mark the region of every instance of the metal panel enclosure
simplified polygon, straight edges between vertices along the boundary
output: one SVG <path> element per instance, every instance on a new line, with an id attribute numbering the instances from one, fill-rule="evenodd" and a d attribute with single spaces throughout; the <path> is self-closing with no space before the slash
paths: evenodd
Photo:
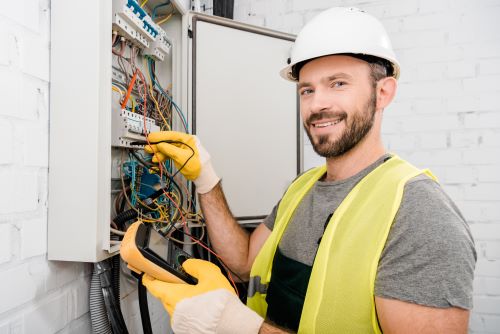
<path id="1" fill-rule="evenodd" d="M 281 197 L 286 188 L 301 170 L 301 144 L 296 87 L 293 83 L 283 80 L 278 73 L 286 63 L 294 36 L 254 27 L 219 18 L 194 15 L 192 20 L 193 40 L 192 44 L 193 112 L 194 131 L 211 155 L 215 170 L 223 180 L 224 189 L 232 212 L 240 221 L 260 219 L 266 216 Z"/>

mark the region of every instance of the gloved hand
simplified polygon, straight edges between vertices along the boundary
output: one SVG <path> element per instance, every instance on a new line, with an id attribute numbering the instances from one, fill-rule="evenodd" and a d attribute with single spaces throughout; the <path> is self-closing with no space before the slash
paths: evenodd
<path id="1" fill-rule="evenodd" d="M 196 259 L 188 259 L 183 263 L 183 267 L 186 272 L 198 279 L 198 284 L 194 285 L 174 283 L 167 283 L 153 278 L 145 274 L 142 281 L 150 293 L 161 300 L 165 308 L 170 313 L 172 329 L 177 334 L 207 334 L 211 333 L 224 334 L 257 334 L 262 324 L 264 319 L 241 303 L 230 284 L 220 271 L 218 267 L 207 261 Z"/>
<path id="2" fill-rule="evenodd" d="M 148 134 L 148 141 L 153 145 L 145 145 L 145 151 L 154 155 L 152 159 L 153 162 L 162 162 L 169 158 L 173 159 L 175 165 L 186 178 L 193 181 L 196 187 L 196 191 L 201 194 L 207 193 L 218 183 L 220 179 L 216 174 L 212 166 L 210 156 L 200 143 L 196 136 L 180 132 L 172 131 L 161 131 Z"/>

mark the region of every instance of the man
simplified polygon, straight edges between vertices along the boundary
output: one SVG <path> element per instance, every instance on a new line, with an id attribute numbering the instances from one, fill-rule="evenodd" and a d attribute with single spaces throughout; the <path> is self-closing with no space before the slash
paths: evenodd
<path id="1" fill-rule="evenodd" d="M 279 333 L 293 331 L 306 333 L 466 333 L 472 301 L 472 282 L 476 256 L 473 241 L 465 220 L 429 171 L 421 171 L 396 156 L 387 153 L 381 141 L 381 126 L 383 111 L 392 100 L 396 92 L 399 67 L 385 30 L 377 20 L 364 12 L 351 8 L 331 8 L 316 17 L 304 27 L 297 37 L 289 64 L 281 73 L 284 78 L 297 82 L 301 114 L 305 129 L 316 152 L 326 158 L 326 165 L 306 172 L 294 181 L 271 214 L 249 236 L 236 222 L 229 211 L 218 178 L 212 168 L 209 157 L 195 137 L 173 132 L 152 133 L 148 138 L 154 145 L 146 149 L 155 155 L 153 161 L 172 158 L 184 174 L 195 182 L 211 240 L 215 249 L 230 269 L 244 279 L 250 279 L 248 305 L 253 311 L 239 302 L 228 283 L 214 266 L 199 260 L 186 260 L 185 269 L 200 280 L 197 286 L 169 284 L 146 276 L 144 283 L 153 295 L 161 299 L 172 317 L 172 325 L 175 333 Z"/>

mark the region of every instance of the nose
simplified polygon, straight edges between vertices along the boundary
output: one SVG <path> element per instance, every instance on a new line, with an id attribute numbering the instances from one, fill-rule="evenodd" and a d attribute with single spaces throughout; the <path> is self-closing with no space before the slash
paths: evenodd
<path id="1" fill-rule="evenodd" d="M 324 111 L 330 110 L 332 106 L 332 101 L 331 97 L 323 87 L 320 87 L 316 88 L 312 97 L 310 101 L 310 105 L 309 108 L 311 113 L 316 113 Z"/>

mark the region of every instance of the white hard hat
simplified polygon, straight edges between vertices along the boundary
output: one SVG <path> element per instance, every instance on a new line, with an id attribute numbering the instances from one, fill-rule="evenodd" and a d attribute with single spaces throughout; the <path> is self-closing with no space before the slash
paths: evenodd
<path id="1" fill-rule="evenodd" d="M 289 63 L 279 74 L 284 78 L 294 82 L 298 80 L 292 73 L 293 67 L 301 62 L 323 56 L 338 54 L 352 54 L 363 59 L 363 56 L 369 56 L 387 60 L 393 66 L 391 75 L 397 79 L 400 73 L 400 67 L 393 51 L 390 40 L 386 31 L 380 22 L 372 16 L 356 8 L 333 7 L 319 14 L 306 24 L 299 33 L 292 48 Z"/>

